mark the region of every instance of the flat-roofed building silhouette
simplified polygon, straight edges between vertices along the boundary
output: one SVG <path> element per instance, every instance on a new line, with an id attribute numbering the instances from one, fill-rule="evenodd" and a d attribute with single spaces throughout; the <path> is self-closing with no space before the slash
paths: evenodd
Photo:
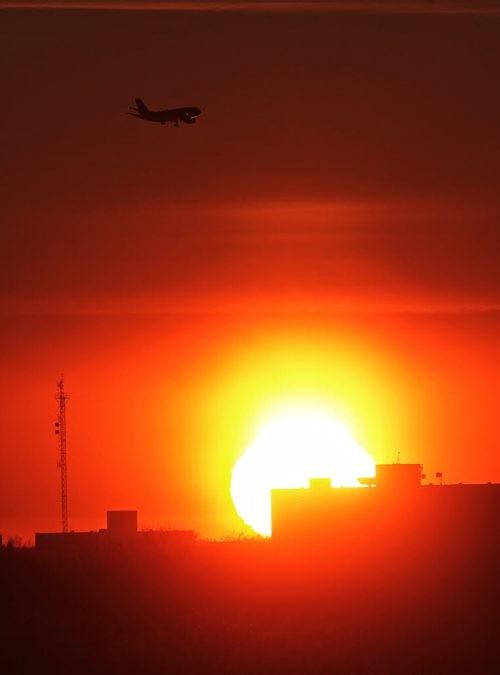
<path id="1" fill-rule="evenodd" d="M 134 510 L 112 510 L 107 512 L 107 527 L 98 531 L 78 532 L 35 533 L 35 546 L 38 550 L 51 551 L 93 551 L 107 548 L 111 546 L 138 546 L 136 547 L 189 544 L 196 540 L 196 533 L 191 530 L 138 530 L 138 512 Z"/>
<path id="2" fill-rule="evenodd" d="M 396 544 L 400 545 L 425 546 L 452 544 L 457 545 L 461 541 L 488 547 L 497 540 L 500 523 L 500 484 L 422 484 L 422 466 L 418 464 L 398 464 L 377 464 L 375 478 L 359 479 L 364 487 L 332 488 L 330 479 L 311 479 L 309 488 L 271 490 L 273 541 L 285 543 L 359 546 L 363 548 Z"/>

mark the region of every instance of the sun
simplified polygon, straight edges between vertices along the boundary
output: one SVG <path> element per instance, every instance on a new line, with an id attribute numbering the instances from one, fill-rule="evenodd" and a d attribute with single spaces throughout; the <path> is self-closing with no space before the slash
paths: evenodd
<path id="1" fill-rule="evenodd" d="M 308 487 L 310 478 L 330 478 L 334 487 L 361 487 L 358 478 L 375 475 L 375 462 L 360 445 L 353 440 L 346 426 L 326 417 L 313 415 L 294 415 L 271 422 L 261 429 L 256 440 L 235 463 L 232 473 L 231 494 L 234 505 L 240 517 L 256 532 L 267 536 L 271 536 L 271 489 Z"/>

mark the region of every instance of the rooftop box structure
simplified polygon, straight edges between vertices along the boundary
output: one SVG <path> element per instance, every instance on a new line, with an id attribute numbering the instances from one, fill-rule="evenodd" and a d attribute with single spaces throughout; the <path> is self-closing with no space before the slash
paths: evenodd
<path id="1" fill-rule="evenodd" d="M 122 537 L 133 536 L 137 533 L 138 525 L 138 516 L 136 510 L 114 510 L 112 511 L 107 511 L 107 530 L 108 534 L 114 537 Z"/>
<path id="2" fill-rule="evenodd" d="M 330 478 L 311 478 L 309 481 L 309 488 L 312 490 L 328 490 L 332 487 Z"/>
<path id="3" fill-rule="evenodd" d="M 394 463 L 392 464 L 376 464 L 376 476 L 375 483 L 377 488 L 388 489 L 403 491 L 410 489 L 421 487 L 422 464 L 406 464 Z"/>

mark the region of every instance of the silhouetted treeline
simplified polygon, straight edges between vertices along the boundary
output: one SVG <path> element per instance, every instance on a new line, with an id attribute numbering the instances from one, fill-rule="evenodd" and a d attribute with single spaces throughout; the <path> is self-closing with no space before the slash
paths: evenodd
<path id="1" fill-rule="evenodd" d="M 500 673 L 498 638 L 498 543 L 490 541 L 481 546 L 435 542 L 430 550 L 418 545 L 355 548 L 323 542 L 323 546 L 279 546 L 271 541 L 248 541 L 139 548 L 131 545 L 113 546 L 100 550 L 51 554 L 29 549 L 0 551 L 1 586 L 2 672 L 11 674 L 132 675 L 199 673 L 245 674 L 440 675 Z"/>

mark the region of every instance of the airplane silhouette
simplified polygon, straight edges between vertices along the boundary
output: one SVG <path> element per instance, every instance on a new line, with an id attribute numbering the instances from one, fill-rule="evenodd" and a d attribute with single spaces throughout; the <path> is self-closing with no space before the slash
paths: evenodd
<path id="1" fill-rule="evenodd" d="M 126 113 L 143 120 L 159 123 L 163 125 L 167 122 L 172 122 L 174 126 L 179 127 L 179 123 L 183 122 L 187 124 L 193 124 L 196 122 L 195 117 L 201 114 L 201 110 L 196 107 L 187 107 L 155 111 L 149 110 L 140 98 L 135 98 L 136 107 L 129 107 L 133 112 Z"/>

